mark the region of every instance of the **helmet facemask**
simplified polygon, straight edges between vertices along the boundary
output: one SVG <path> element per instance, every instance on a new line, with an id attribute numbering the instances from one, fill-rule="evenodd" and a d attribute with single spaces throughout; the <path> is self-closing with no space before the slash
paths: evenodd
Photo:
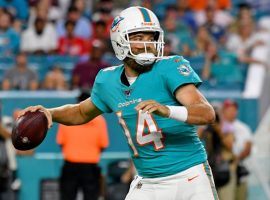
<path id="1" fill-rule="evenodd" d="M 151 65 L 158 59 L 163 57 L 164 42 L 163 39 L 163 31 L 140 31 L 142 30 L 138 31 L 137 30 L 135 31 L 130 31 L 123 36 L 122 37 L 123 42 L 124 40 L 125 45 L 129 50 L 128 54 L 125 56 L 134 59 L 137 63 L 143 66 Z M 154 36 L 154 41 L 131 41 L 130 38 L 129 34 L 134 33 L 138 33 L 141 32 L 153 32 Z M 140 52 L 137 54 L 133 52 L 131 46 L 133 44 L 143 44 L 144 46 L 144 52 Z M 156 52 L 149 50 L 149 49 L 152 44 Z"/>

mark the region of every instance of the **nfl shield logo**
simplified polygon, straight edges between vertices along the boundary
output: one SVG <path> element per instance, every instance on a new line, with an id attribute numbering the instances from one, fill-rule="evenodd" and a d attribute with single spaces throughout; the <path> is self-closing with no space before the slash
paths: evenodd
<path id="1" fill-rule="evenodd" d="M 131 90 L 125 90 L 124 92 L 127 97 L 129 97 L 131 93 Z"/>

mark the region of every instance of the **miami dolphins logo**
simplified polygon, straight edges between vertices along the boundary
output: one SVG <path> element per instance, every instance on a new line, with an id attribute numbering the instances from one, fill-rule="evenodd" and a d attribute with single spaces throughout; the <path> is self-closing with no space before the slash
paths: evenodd
<path id="1" fill-rule="evenodd" d="M 125 18 L 118 16 L 114 19 L 114 20 L 111 27 L 112 32 L 115 32 L 118 28 L 120 24 L 120 22 Z"/>
<path id="2" fill-rule="evenodd" d="M 189 66 L 185 65 L 181 65 L 177 68 L 179 72 L 179 73 L 185 76 L 188 76 L 191 72 L 191 68 L 190 70 Z"/>

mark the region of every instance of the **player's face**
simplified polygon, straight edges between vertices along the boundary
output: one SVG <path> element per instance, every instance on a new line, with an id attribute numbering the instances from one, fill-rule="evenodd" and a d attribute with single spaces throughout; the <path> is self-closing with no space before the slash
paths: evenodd
<path id="1" fill-rule="evenodd" d="M 145 49 L 147 52 L 148 53 L 153 53 L 155 56 L 157 53 L 157 52 L 154 44 L 144 43 L 141 42 L 151 42 L 155 41 L 154 37 L 154 33 L 152 32 L 139 32 L 137 33 L 132 33 L 129 35 L 129 39 L 131 43 L 130 45 L 131 47 L 132 52 L 136 55 L 140 53 L 145 53 Z M 137 42 L 139 43 L 136 43 Z"/>
<path id="2" fill-rule="evenodd" d="M 157 52 L 155 47 L 154 44 L 141 43 L 144 42 L 150 42 L 154 41 L 154 33 L 152 32 L 140 32 L 138 33 L 133 33 L 129 35 L 129 39 L 131 42 L 130 46 L 131 46 L 132 53 L 136 55 L 138 54 L 147 52 L 148 53 L 152 53 L 157 56 Z M 127 65 L 139 74 L 146 72 L 152 69 L 152 65 L 143 66 L 138 64 L 134 59 L 130 58 L 127 57 L 124 61 Z M 136 43 L 137 40 L 140 43 Z"/>

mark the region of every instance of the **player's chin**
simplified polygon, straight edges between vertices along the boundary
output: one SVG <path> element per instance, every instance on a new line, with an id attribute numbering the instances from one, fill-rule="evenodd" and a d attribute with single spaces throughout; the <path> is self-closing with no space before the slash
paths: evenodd
<path id="1" fill-rule="evenodd" d="M 135 71 L 140 74 L 143 73 L 147 72 L 151 70 L 154 64 L 155 63 L 148 65 L 141 65 L 137 63 L 134 59 L 130 58 L 129 59 L 128 57 L 124 59 L 124 63 L 125 63 L 129 66 Z"/>
<path id="2" fill-rule="evenodd" d="M 153 64 L 147 65 L 141 65 L 137 64 L 136 68 L 137 72 L 141 73 L 145 73 L 151 70 L 153 66 Z"/>

